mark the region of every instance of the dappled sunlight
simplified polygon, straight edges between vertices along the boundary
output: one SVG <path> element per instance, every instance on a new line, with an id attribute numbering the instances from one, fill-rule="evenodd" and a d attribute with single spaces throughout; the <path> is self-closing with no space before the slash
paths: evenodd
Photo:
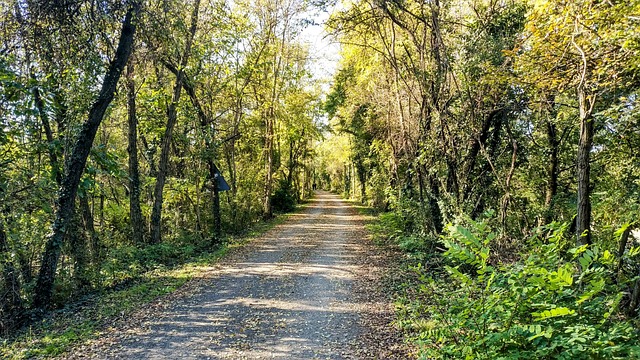
<path id="1" fill-rule="evenodd" d="M 162 318 L 156 319 L 149 324 L 149 330 L 139 334 L 137 340 L 126 344 L 128 354 L 142 355 L 146 358 L 165 358 L 167 353 L 181 357 L 195 352 L 205 357 L 225 359 L 247 359 L 276 358 L 283 359 L 344 358 L 356 340 L 360 312 L 371 304 L 353 298 L 352 291 L 360 265 L 355 262 L 360 249 L 358 236 L 353 231 L 357 226 L 354 217 L 336 196 L 326 193 L 318 193 L 316 199 L 299 213 L 289 216 L 286 222 L 276 227 L 249 245 L 250 251 L 240 253 L 237 259 L 211 272 L 210 277 L 203 280 L 202 286 L 188 299 L 178 304 Z"/>
<path id="2" fill-rule="evenodd" d="M 301 228 L 307 231 L 321 231 L 342 230 L 346 230 L 350 229 L 353 225 L 343 224 L 345 225 L 335 224 L 326 224 L 320 223 L 312 226 L 303 224 L 296 225 L 292 225 L 293 228 Z"/>
<path id="3" fill-rule="evenodd" d="M 221 299 L 218 301 L 209 305 L 209 307 L 230 305 L 235 306 L 244 306 L 252 309 L 252 311 L 256 309 L 265 309 L 279 312 L 283 310 L 297 312 L 305 311 L 310 312 L 325 312 L 328 310 L 322 306 L 320 306 L 314 301 L 289 301 L 273 299 L 253 298 L 230 298 L 228 299 Z M 342 312 L 347 313 L 353 310 L 348 307 L 337 304 L 330 308 L 331 313 L 337 313 Z"/>
<path id="4" fill-rule="evenodd" d="M 349 278 L 353 273 L 353 266 L 343 265 L 339 267 L 334 267 L 323 265 L 302 265 L 294 263 L 239 263 L 237 267 L 220 270 L 220 274 L 231 276 L 252 276 L 256 275 L 274 277 L 298 275 L 297 276 L 319 275 L 331 277 L 337 279 L 344 279 Z M 346 260 L 352 258 L 352 256 L 342 255 L 344 256 L 334 256 L 333 258 Z"/>

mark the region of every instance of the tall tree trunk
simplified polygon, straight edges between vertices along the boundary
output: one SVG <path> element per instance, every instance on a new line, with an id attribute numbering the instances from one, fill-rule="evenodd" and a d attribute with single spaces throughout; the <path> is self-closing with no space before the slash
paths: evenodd
<path id="1" fill-rule="evenodd" d="M 267 112 L 265 120 L 265 143 L 266 163 L 265 165 L 266 171 L 263 205 L 263 217 L 267 219 L 273 217 L 273 213 L 271 195 L 273 188 L 274 143 L 276 115 L 276 105 L 279 98 L 278 85 L 282 63 L 289 21 L 290 19 L 285 16 L 283 23 L 282 37 L 280 39 L 280 54 L 274 53 L 273 70 L 273 85 L 271 92 L 270 105 Z"/>
<path id="2" fill-rule="evenodd" d="M 86 199 L 86 195 L 78 196 L 79 202 L 79 208 L 76 208 L 72 215 L 71 225 L 68 229 L 66 236 L 72 250 L 71 256 L 73 261 L 73 278 L 76 284 L 76 288 L 83 292 L 90 287 L 90 282 L 88 274 L 88 270 L 87 241 L 86 235 L 83 229 L 82 222 L 82 199 Z"/>
<path id="3" fill-rule="evenodd" d="M 213 195 L 212 202 L 213 230 L 212 242 L 216 243 L 221 239 L 222 231 L 222 225 L 220 210 L 220 196 L 218 186 L 218 177 L 220 172 L 214 162 L 215 156 L 215 151 L 214 144 L 215 133 L 212 129 L 212 122 L 205 112 L 198 98 L 193 84 L 185 74 L 183 82 L 183 87 L 189 96 L 192 104 L 196 111 L 205 140 L 206 154 L 206 160 L 209 171 L 209 179 Z M 163 61 L 165 67 L 177 76 L 179 72 L 177 68 L 168 61 Z M 231 141 L 234 141 L 237 131 L 232 136 Z"/>
<path id="4" fill-rule="evenodd" d="M 231 222 L 233 225 L 234 230 L 238 230 L 237 218 L 238 208 L 235 203 L 237 191 L 236 176 L 235 144 L 236 140 L 232 140 L 227 151 L 226 157 L 229 175 L 229 180 L 230 190 L 231 196 L 227 197 L 231 215 Z"/>
<path id="5" fill-rule="evenodd" d="M 95 229 L 94 224 L 94 219 L 88 199 L 88 195 L 85 193 L 83 196 L 82 193 L 79 197 L 79 205 L 84 225 L 84 228 L 90 237 L 90 246 L 91 250 L 92 260 L 95 265 L 99 264 L 101 256 L 101 251 L 99 237 L 98 233 Z"/>
<path id="6" fill-rule="evenodd" d="M 136 93 L 134 77 L 134 66 L 133 61 L 129 61 L 127 68 L 127 88 L 128 110 L 128 145 L 127 149 L 128 153 L 129 193 L 130 223 L 132 238 L 135 244 L 139 244 L 143 243 L 144 231 L 144 222 L 141 210 L 140 201 L 140 180 L 137 141 L 137 132 Z"/>
<path id="7" fill-rule="evenodd" d="M 163 199 L 163 191 L 167 176 L 169 159 L 173 130 L 177 121 L 177 107 L 181 94 L 185 74 L 184 70 L 188 62 L 194 37 L 197 29 L 197 25 L 200 2 L 200 0 L 194 0 L 194 8 L 191 17 L 191 24 L 184 52 L 181 59 L 175 84 L 172 99 L 167 111 L 167 124 L 161 147 L 161 153 L 158 167 L 158 171 L 154 193 L 154 200 L 151 218 L 151 243 L 161 243 L 161 222 Z"/>
<path id="8" fill-rule="evenodd" d="M 434 228 L 437 234 L 441 234 L 444 228 L 443 221 L 443 215 L 437 200 L 440 195 L 440 191 L 438 182 L 436 176 L 429 175 L 430 188 L 429 201 L 429 206 Z"/>
<path id="9" fill-rule="evenodd" d="M 493 110 L 483 119 L 481 131 L 472 139 L 472 144 L 463 162 L 464 163 L 462 176 L 464 180 L 462 196 L 463 196 L 463 202 L 469 200 L 472 194 L 472 190 L 477 189 L 477 173 L 476 168 L 477 162 L 480 157 L 480 151 L 485 145 L 491 133 L 491 126 L 495 126 L 500 120 L 504 116 L 505 110 L 502 108 Z"/>
<path id="10" fill-rule="evenodd" d="M 263 200 L 263 217 L 266 219 L 272 218 L 273 214 L 272 209 L 271 196 L 273 185 L 273 147 L 274 127 L 273 125 L 275 113 L 273 108 L 274 104 L 272 104 L 268 111 L 265 121 L 265 151 L 266 155 L 265 164 L 265 169 L 266 173 Z"/>
<path id="11" fill-rule="evenodd" d="M 559 171 L 559 143 L 556 126 L 552 121 L 547 120 L 546 125 L 548 145 L 549 147 L 549 157 L 547 185 L 545 200 L 545 206 L 546 210 L 545 219 L 547 223 L 551 222 L 553 218 L 553 200 L 557 192 Z"/>
<path id="12" fill-rule="evenodd" d="M 295 167 L 296 166 L 294 152 L 295 145 L 295 141 L 290 139 L 289 144 L 289 151 L 288 155 L 287 172 L 286 181 L 288 188 L 292 188 L 293 180 L 293 175 Z"/>
<path id="13" fill-rule="evenodd" d="M 619 277 L 620 275 L 620 271 L 622 270 L 623 262 L 623 257 L 627 246 L 628 240 L 632 230 L 633 230 L 633 225 L 628 225 L 624 230 L 621 235 L 619 241 L 619 249 L 617 255 L 618 261 L 616 270 L 618 274 Z"/>
<path id="14" fill-rule="evenodd" d="M 82 174 L 97 131 L 107 109 L 113 99 L 118 81 L 131 53 L 136 26 L 134 20 L 139 12 L 142 4 L 138 1 L 131 1 L 123 23 L 115 56 L 110 64 L 98 97 L 91 107 L 88 117 L 76 139 L 75 145 L 67 161 L 65 175 L 62 180 L 60 191 L 57 200 L 57 206 L 51 234 L 47 239 L 35 290 L 34 303 L 35 308 L 43 309 L 50 303 L 57 267 L 66 230 L 72 219 L 74 204 L 79 182 Z"/>
<path id="15" fill-rule="evenodd" d="M 576 233 L 577 239 L 578 245 L 591 244 L 590 224 L 591 220 L 590 185 L 590 155 L 592 147 L 594 128 L 593 120 L 584 89 L 578 89 L 580 113 L 580 135 L 578 147 L 577 162 L 577 182 L 578 186 L 577 199 Z"/>
<path id="16" fill-rule="evenodd" d="M 580 81 L 576 89 L 578 99 L 580 126 L 580 133 L 576 163 L 577 167 L 577 183 L 578 187 L 577 196 L 576 235 L 578 245 L 591 244 L 591 239 L 590 227 L 591 217 L 590 186 L 590 155 L 592 147 L 594 131 L 594 126 L 592 114 L 596 98 L 595 94 L 588 95 L 586 88 L 588 62 L 584 50 L 576 43 L 573 37 L 571 43 L 581 56 L 582 64 L 582 72 L 580 76 Z M 581 26 L 577 18 L 575 21 L 575 35 L 581 31 Z"/>

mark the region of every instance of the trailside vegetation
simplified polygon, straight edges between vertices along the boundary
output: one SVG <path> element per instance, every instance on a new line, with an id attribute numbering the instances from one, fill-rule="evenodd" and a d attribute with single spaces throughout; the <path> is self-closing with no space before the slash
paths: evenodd
<path id="1" fill-rule="evenodd" d="M 640 358 L 640 249 L 640 0 L 352 0 L 338 6 L 325 25 L 341 46 L 340 66 L 326 95 L 310 73 L 313 56 L 299 36 L 312 20 L 314 8 L 329 3 L 300 0 L 76 0 L 72 1 L 0 0 L 0 336 L 8 336 L 46 314 L 91 294 L 129 286 L 149 274 L 224 249 L 226 239 L 279 212 L 289 211 L 317 187 L 336 191 L 377 209 L 381 213 L 371 228 L 376 237 L 393 240 L 405 252 L 408 265 L 405 280 L 397 294 L 398 324 L 418 347 L 420 358 L 517 359 Z M 78 337 L 72 329 L 62 347 L 34 351 L 35 356 L 55 353 Z"/>
<path id="2" fill-rule="evenodd" d="M 640 357 L 640 346 L 637 315 L 640 297 L 639 223 L 640 213 L 640 131 L 638 93 L 640 86 L 640 0 L 592 0 L 488 0 L 380 1 L 358 0 L 346 4 L 330 18 L 329 26 L 342 45 L 342 61 L 324 105 L 333 128 L 318 157 L 324 185 L 382 211 L 372 230 L 377 237 L 390 238 L 406 252 L 410 265 L 403 289 L 398 292 L 398 323 L 417 346 L 420 358 L 493 359 L 623 359 Z"/>
<path id="3" fill-rule="evenodd" d="M 144 0 L 110 1 L 11 1 L 0 1 L 0 334 L 5 338 L 51 309 L 59 309 L 88 294 L 127 287 L 149 271 L 178 264 L 223 247 L 226 238 L 243 233 L 254 224 L 293 207 L 312 192 L 312 145 L 319 137 L 320 93 L 312 82 L 309 49 L 300 39 L 309 5 L 306 1 Z"/>

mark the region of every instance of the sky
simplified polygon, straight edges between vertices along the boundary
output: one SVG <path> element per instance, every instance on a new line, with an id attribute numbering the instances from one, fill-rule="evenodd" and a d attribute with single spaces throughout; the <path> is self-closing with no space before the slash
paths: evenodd
<path id="1" fill-rule="evenodd" d="M 336 71 L 340 57 L 340 47 L 338 43 L 333 40 L 327 33 L 324 28 L 324 22 L 329 18 L 330 12 L 334 11 L 334 7 L 330 7 L 327 11 L 322 11 L 312 15 L 315 25 L 309 26 L 300 34 L 302 41 L 308 44 L 312 62 L 311 69 L 315 79 L 322 81 L 324 90 L 328 90 L 329 83 Z"/>

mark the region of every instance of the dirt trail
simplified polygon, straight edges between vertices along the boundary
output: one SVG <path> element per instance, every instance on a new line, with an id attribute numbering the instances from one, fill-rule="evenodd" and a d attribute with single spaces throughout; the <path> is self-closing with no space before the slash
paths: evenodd
<path id="1" fill-rule="evenodd" d="M 392 313 L 387 300 L 374 283 L 379 276 L 376 258 L 365 238 L 361 221 L 354 210 L 336 196 L 320 191 L 313 202 L 300 212 L 254 241 L 241 251 L 230 256 L 202 279 L 195 289 L 173 299 L 164 299 L 165 304 L 147 314 L 141 322 L 132 329 L 115 330 L 100 340 L 101 346 L 90 345 L 68 355 L 72 358 L 151 359 L 341 359 L 405 358 L 399 344 L 399 336 L 389 323 Z"/>

